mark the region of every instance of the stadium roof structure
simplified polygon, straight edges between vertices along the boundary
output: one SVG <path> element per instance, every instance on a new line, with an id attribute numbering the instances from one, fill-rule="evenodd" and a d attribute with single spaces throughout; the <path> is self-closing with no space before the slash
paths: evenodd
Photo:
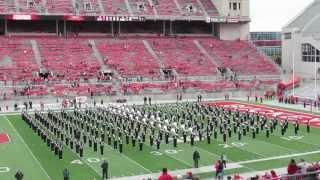
<path id="1" fill-rule="evenodd" d="M 320 0 L 314 0 L 314 2 L 313 2 L 308 6 L 299 14 L 284 27 L 285 28 L 291 29 L 296 28 L 303 31 L 308 29 L 308 31 L 314 29 L 315 27 L 314 26 L 319 23 L 315 23 L 315 21 L 319 22 L 320 20 L 320 13 L 319 15 L 320 9 Z M 319 26 L 317 26 L 318 30 L 319 28 Z"/>

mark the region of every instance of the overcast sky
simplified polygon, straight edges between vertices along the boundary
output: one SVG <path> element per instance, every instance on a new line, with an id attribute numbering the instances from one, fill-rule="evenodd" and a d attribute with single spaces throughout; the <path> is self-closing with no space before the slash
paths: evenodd
<path id="1" fill-rule="evenodd" d="M 283 26 L 291 20 L 314 0 L 250 0 L 250 9 L 251 17 L 252 21 L 250 25 L 250 31 L 280 31 Z"/>

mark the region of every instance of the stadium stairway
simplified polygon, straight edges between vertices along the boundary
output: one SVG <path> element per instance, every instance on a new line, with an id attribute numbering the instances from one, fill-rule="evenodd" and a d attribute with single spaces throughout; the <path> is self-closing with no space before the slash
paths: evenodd
<path id="1" fill-rule="evenodd" d="M 156 59 L 161 69 L 164 69 L 165 67 L 165 66 L 163 62 L 156 54 L 152 48 L 147 40 L 143 40 L 143 42 L 145 46 L 148 51 L 152 56 L 155 60 Z"/>
<path id="2" fill-rule="evenodd" d="M 157 17 L 159 16 L 158 12 L 156 8 L 153 7 L 155 7 L 153 1 L 152 0 L 148 0 L 148 1 L 151 6 L 153 10 L 154 15 Z"/>
<path id="3" fill-rule="evenodd" d="M 197 0 L 197 2 L 199 5 L 199 6 L 202 10 L 205 16 L 208 17 L 209 16 L 207 12 L 205 7 L 200 0 Z"/>
<path id="4" fill-rule="evenodd" d="M 90 40 L 88 41 L 91 46 L 92 49 L 94 53 L 94 55 L 100 64 L 101 68 L 101 70 L 105 71 L 110 70 L 104 62 L 103 64 L 103 58 L 100 53 L 96 46 L 96 45 L 94 40 Z"/>
<path id="5" fill-rule="evenodd" d="M 44 13 L 47 14 L 48 14 L 47 1 L 48 0 L 42 0 L 41 3 L 42 1 L 42 6 L 44 10 Z"/>
<path id="6" fill-rule="evenodd" d="M 105 9 L 104 11 L 103 5 L 101 1 L 102 0 L 97 0 L 97 2 L 99 6 L 100 11 L 104 16 L 105 13 Z"/>
<path id="7" fill-rule="evenodd" d="M 199 42 L 198 40 L 195 40 L 193 41 L 198 48 L 201 52 L 202 53 L 215 65 L 217 66 L 215 67 L 219 67 L 220 64 L 211 56 L 209 54 Z"/>
<path id="8" fill-rule="evenodd" d="M 13 0 L 15 8 L 15 10 L 18 14 L 20 7 L 18 0 Z"/>
<path id="9" fill-rule="evenodd" d="M 30 40 L 30 42 L 32 47 L 33 53 L 34 51 L 35 60 L 37 64 L 40 68 L 43 68 L 41 61 L 41 57 L 39 48 L 37 42 L 34 40 Z"/>
<path id="10" fill-rule="evenodd" d="M 128 0 L 124 0 L 127 8 L 130 15 L 131 16 L 133 16 L 133 12 L 129 2 Z"/>
<path id="11" fill-rule="evenodd" d="M 180 4 L 179 4 L 178 0 L 173 0 L 173 1 L 180 13 L 181 14 L 183 14 L 183 11 Z"/>

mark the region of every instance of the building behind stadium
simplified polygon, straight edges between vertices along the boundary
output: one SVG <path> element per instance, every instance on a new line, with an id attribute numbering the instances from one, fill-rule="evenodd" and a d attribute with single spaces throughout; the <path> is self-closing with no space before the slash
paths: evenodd
<path id="1" fill-rule="evenodd" d="M 320 10 L 320 0 L 315 0 L 306 8 L 286 25 L 282 28 L 282 64 L 284 72 L 297 74 L 297 75 L 314 79 L 320 74 L 320 68 L 319 64 L 320 60 L 320 18 L 319 14 Z"/>

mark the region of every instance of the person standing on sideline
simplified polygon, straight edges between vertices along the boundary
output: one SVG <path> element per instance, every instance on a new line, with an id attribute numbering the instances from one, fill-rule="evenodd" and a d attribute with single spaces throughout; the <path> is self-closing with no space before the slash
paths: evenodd
<path id="1" fill-rule="evenodd" d="M 63 171 L 63 179 L 66 180 L 70 180 L 70 174 L 68 169 L 66 167 Z"/>
<path id="2" fill-rule="evenodd" d="M 200 155 L 198 151 L 196 149 L 193 154 L 194 168 L 198 168 L 199 166 L 198 167 L 199 163 Z"/>
<path id="3" fill-rule="evenodd" d="M 221 156 L 221 161 L 224 168 L 226 168 L 226 162 L 227 158 L 225 154 L 223 153 Z"/>
<path id="4" fill-rule="evenodd" d="M 23 174 L 20 170 L 18 170 L 15 175 L 14 178 L 15 176 L 16 180 L 22 180 L 24 175 Z"/>
<path id="5" fill-rule="evenodd" d="M 173 180 L 172 176 L 169 174 L 168 175 L 167 168 L 163 168 L 162 173 L 158 178 L 158 180 Z"/>
<path id="6" fill-rule="evenodd" d="M 105 180 L 103 179 L 108 179 L 108 163 L 105 159 L 101 165 L 102 171 L 102 179 Z"/>

